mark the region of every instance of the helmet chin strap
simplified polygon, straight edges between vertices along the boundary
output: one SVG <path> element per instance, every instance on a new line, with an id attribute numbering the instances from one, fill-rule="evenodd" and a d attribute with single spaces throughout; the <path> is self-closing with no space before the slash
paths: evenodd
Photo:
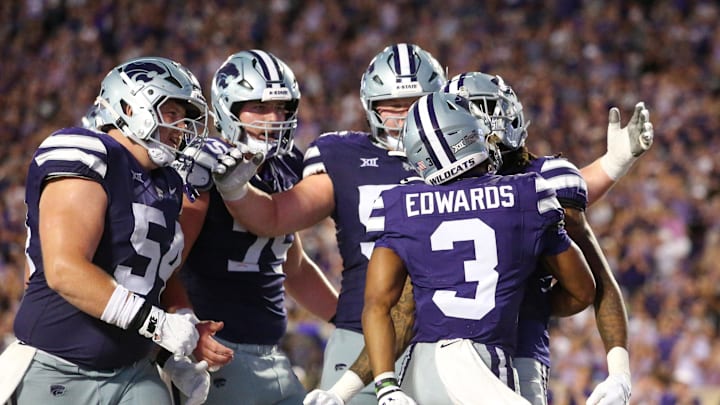
<path id="1" fill-rule="evenodd" d="M 170 165 L 175 159 L 175 154 L 170 151 L 162 145 L 155 144 L 147 146 L 148 155 L 153 163 L 161 167 L 165 167 Z"/>
<path id="2" fill-rule="evenodd" d="M 158 166 L 161 167 L 169 166 L 176 158 L 175 154 L 170 147 L 156 140 L 151 138 L 146 141 L 141 139 L 134 135 L 129 134 L 128 137 L 145 148 L 151 161 Z"/>

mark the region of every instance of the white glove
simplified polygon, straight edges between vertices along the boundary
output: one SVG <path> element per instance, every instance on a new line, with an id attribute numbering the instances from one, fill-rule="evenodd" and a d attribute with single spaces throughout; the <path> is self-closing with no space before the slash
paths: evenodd
<path id="1" fill-rule="evenodd" d="M 378 405 L 418 405 L 415 401 L 404 393 L 399 386 L 394 372 L 384 372 L 374 378 L 375 390 L 378 401 Z"/>
<path id="2" fill-rule="evenodd" d="M 261 151 L 246 157 L 242 150 L 234 148 L 227 153 L 219 157 L 220 162 L 216 167 L 213 173 L 213 179 L 218 190 L 224 200 L 229 201 L 239 200 L 244 197 L 247 191 L 247 183 L 255 174 L 258 167 L 263 163 L 265 156 Z"/>
<path id="3" fill-rule="evenodd" d="M 365 385 L 358 375 L 351 370 L 346 370 L 337 382 L 327 391 L 317 389 L 307 394 L 302 405 L 343 405 L 348 402 L 352 397 L 363 389 Z"/>
<path id="4" fill-rule="evenodd" d="M 339 395 L 335 393 L 330 390 L 326 391 L 318 389 L 315 389 L 306 395 L 303 401 L 303 405 L 345 405 L 345 403 Z"/>
<path id="5" fill-rule="evenodd" d="M 150 310 L 138 331 L 141 335 L 149 338 L 162 347 L 174 354 L 183 356 L 187 356 L 191 354 L 195 347 L 199 338 L 199 334 L 195 327 L 191 314 L 170 314 L 155 306 L 151 306 Z"/>
<path id="6" fill-rule="evenodd" d="M 597 385 L 590 396 L 586 401 L 586 405 L 628 405 L 631 392 L 631 386 L 630 375 L 622 373 L 620 374 L 610 374 L 605 381 Z"/>
<path id="7" fill-rule="evenodd" d="M 186 147 L 182 152 L 182 157 L 174 161 L 172 165 L 184 180 L 186 193 L 192 202 L 196 199 L 200 192 L 208 191 L 212 186 L 212 173 L 220 163 L 218 158 L 230 151 L 230 147 L 219 141 L 207 141 L 203 145 Z"/>
<path id="8" fill-rule="evenodd" d="M 197 363 L 193 362 L 189 357 L 175 355 L 168 358 L 161 370 L 168 375 L 174 384 L 188 399 L 184 404 L 187 405 L 197 405 L 205 402 L 209 393 L 210 383 L 210 376 L 207 370 L 208 365 L 206 361 L 201 361 Z"/>
<path id="9" fill-rule="evenodd" d="M 620 110 L 616 107 L 612 107 L 609 111 L 607 138 L 607 152 L 601 159 L 602 168 L 611 179 L 617 180 L 625 174 L 638 157 L 651 147 L 654 137 L 653 127 L 649 117 L 649 112 L 643 102 L 638 102 L 635 107 L 634 113 L 626 127 L 621 128 Z"/>

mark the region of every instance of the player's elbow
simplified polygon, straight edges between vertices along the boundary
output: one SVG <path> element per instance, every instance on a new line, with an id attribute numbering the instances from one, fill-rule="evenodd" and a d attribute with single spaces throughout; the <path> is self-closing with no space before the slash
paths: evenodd
<path id="1" fill-rule="evenodd" d="M 61 294 L 71 288 L 73 282 L 70 274 L 71 270 L 68 266 L 61 262 L 57 261 L 51 261 L 48 263 L 44 263 L 44 274 L 48 287 L 54 291 Z"/>
<path id="2" fill-rule="evenodd" d="M 593 278 L 589 278 L 586 282 L 580 284 L 575 290 L 573 294 L 576 299 L 585 307 L 592 305 L 594 302 L 596 294 L 596 286 L 595 282 Z"/>

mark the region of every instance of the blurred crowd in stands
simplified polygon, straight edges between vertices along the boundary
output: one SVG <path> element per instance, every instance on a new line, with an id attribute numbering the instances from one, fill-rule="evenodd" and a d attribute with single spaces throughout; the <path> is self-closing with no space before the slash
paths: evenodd
<path id="1" fill-rule="evenodd" d="M 230 53 L 259 47 L 277 55 L 292 67 L 300 83 L 302 94 L 296 143 L 302 148 L 324 131 L 367 128 L 358 93 L 360 77 L 373 55 L 391 43 L 412 41 L 432 53 L 448 70 L 449 77 L 470 69 L 501 75 L 518 93 L 530 121 L 528 145 L 537 154 L 561 153 L 581 168 L 604 153 L 608 108 L 619 105 L 624 125 L 638 100 L 646 101 L 655 130 L 655 144 L 607 196 L 588 210 L 588 216 L 623 290 L 629 313 L 633 404 L 717 404 L 720 368 L 720 4 L 713 0 L 622 1 L 426 0 L 368 1 L 284 0 L 246 1 L 17 0 L 0 3 L 0 155 L 0 350 L 12 340 L 13 315 L 23 291 L 25 230 L 24 181 L 29 159 L 42 139 L 58 128 L 75 125 L 93 102 L 104 74 L 119 62 L 140 55 L 166 56 L 185 64 L 199 77 L 208 97 L 212 74 Z M 551 384 L 553 404 L 582 404 L 594 385 L 605 378 L 605 354 L 590 309 L 574 317 L 553 321 Z M 290 302 L 291 326 L 284 344 L 306 386 L 315 387 L 320 371 L 324 339 L 332 327 L 313 318 Z M 336 253 L 334 224 L 330 220 L 304 232 L 304 246 L 338 287 L 341 264 Z"/>

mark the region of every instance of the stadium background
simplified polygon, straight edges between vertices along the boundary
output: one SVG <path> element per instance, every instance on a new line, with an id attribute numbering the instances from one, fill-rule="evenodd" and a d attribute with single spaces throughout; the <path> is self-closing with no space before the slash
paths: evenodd
<path id="1" fill-rule="evenodd" d="M 630 347 L 633 384 L 632 404 L 719 404 L 720 375 L 720 141 L 720 7 L 716 1 L 693 0 L 597 2 L 586 0 L 522 1 L 404 0 L 391 2 L 301 0 L 234 1 L 12 0 L 0 4 L 0 179 L 0 350 L 12 340 L 12 320 L 22 293 L 25 233 L 24 180 L 29 158 L 40 141 L 57 128 L 77 124 L 96 95 L 105 72 L 121 61 L 139 55 L 159 55 L 178 60 L 197 74 L 209 97 L 210 78 L 228 54 L 252 47 L 271 51 L 291 65 L 301 83 L 302 97 L 296 143 L 302 148 L 324 131 L 367 128 L 358 93 L 360 76 L 374 54 L 393 42 L 413 42 L 430 51 L 454 75 L 467 69 L 500 74 L 515 88 L 531 121 L 528 145 L 537 154 L 561 153 L 582 168 L 604 152 L 608 107 L 618 105 L 626 123 L 637 100 L 647 102 L 655 130 L 655 145 L 605 198 L 587 213 L 624 293 L 630 316 Z M 592 312 L 588 312 L 552 323 L 552 404 L 583 404 L 594 383 L 605 379 L 605 357 Z M 308 388 L 316 385 L 327 327 L 289 302 L 291 324 L 284 345 Z M 337 286 L 341 264 L 335 248 L 333 224 L 329 220 L 303 233 L 306 248 Z"/>

